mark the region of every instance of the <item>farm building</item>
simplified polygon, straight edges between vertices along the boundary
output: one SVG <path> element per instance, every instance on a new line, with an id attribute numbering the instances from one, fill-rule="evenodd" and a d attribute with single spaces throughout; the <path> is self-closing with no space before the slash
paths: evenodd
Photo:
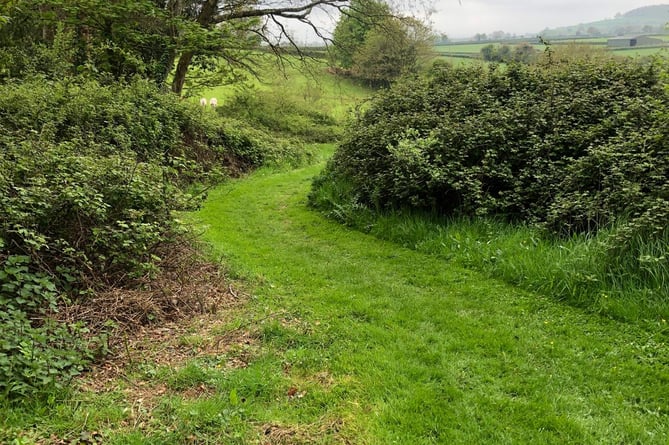
<path id="1" fill-rule="evenodd" d="M 643 46 L 661 46 L 665 43 L 660 39 L 641 35 L 643 36 L 632 36 L 611 38 L 607 42 L 607 47 L 618 48 L 636 47 Z"/>

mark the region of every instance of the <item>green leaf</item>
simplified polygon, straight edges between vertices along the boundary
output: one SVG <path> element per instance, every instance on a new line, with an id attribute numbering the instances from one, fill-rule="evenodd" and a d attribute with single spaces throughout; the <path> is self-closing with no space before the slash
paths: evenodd
<path id="1" fill-rule="evenodd" d="M 239 404 L 239 398 L 236 389 L 232 389 L 229 397 L 231 406 L 238 406 Z"/>

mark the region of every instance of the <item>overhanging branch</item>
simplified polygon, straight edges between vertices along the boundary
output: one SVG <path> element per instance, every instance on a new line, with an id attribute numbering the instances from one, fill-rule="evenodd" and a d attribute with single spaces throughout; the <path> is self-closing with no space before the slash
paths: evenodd
<path id="1" fill-rule="evenodd" d="M 227 12 L 215 15 L 212 20 L 212 23 L 221 23 L 230 20 L 268 16 L 282 17 L 301 20 L 306 18 L 316 6 L 328 6 L 338 8 L 347 5 L 348 1 L 344 0 L 316 0 L 300 6 L 286 7 L 266 8 L 242 10 Z"/>

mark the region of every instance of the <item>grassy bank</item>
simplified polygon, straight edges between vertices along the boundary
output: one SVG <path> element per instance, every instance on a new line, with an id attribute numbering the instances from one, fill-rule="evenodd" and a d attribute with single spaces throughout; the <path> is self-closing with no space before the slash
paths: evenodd
<path id="1" fill-rule="evenodd" d="M 362 208 L 342 207 L 329 211 L 330 216 L 373 236 L 447 260 L 453 264 L 482 272 L 489 277 L 500 279 L 515 286 L 539 293 L 581 308 L 616 319 L 636 322 L 644 320 L 653 324 L 669 319 L 669 270 L 665 261 L 669 236 L 665 234 L 664 241 L 646 242 L 638 240 L 638 257 L 614 256 L 606 244 L 610 231 L 602 231 L 597 236 L 578 235 L 565 239 L 550 238 L 538 228 L 525 225 L 516 225 L 488 218 L 478 220 L 436 217 L 428 214 L 402 212 L 378 214 Z"/>
<path id="2" fill-rule="evenodd" d="M 292 103 L 299 107 L 326 114 L 337 120 L 344 120 L 353 108 L 361 103 L 373 93 L 370 89 L 351 79 L 339 77 L 328 72 L 328 62 L 318 59 L 300 60 L 293 56 L 288 56 L 282 65 L 269 56 L 260 56 L 254 61 L 257 65 L 258 77 L 249 77 L 246 82 L 233 85 L 226 85 L 205 89 L 191 100 L 196 101 L 200 95 L 206 97 L 217 97 L 225 115 L 225 106 L 237 101 L 239 97 L 249 94 L 260 95 L 271 95 L 274 99 Z"/>

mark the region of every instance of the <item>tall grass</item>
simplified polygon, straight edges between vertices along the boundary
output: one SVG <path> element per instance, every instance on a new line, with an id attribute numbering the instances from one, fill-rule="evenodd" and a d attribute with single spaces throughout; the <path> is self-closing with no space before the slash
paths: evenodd
<path id="1" fill-rule="evenodd" d="M 376 212 L 355 203 L 351 188 L 345 184 L 328 181 L 317 184 L 311 195 L 311 202 L 330 216 L 346 224 L 385 240 L 422 252 L 438 256 L 458 265 L 484 272 L 488 275 L 519 287 L 613 318 L 627 321 L 650 320 L 660 321 L 669 319 L 669 230 L 652 240 L 639 236 L 623 251 L 612 249 L 609 241 L 616 228 L 601 231 L 595 235 L 575 235 L 569 238 L 558 238 L 548 235 L 538 227 L 525 224 L 513 224 L 497 219 L 447 218 L 438 215 L 405 211 Z M 341 199 L 345 196 L 349 197 L 347 203 Z"/>
<path id="2" fill-rule="evenodd" d="M 566 239 L 547 238 L 539 229 L 525 225 L 515 225 L 490 219 L 441 219 L 434 216 L 398 213 L 378 215 L 371 225 L 368 221 L 365 228 L 374 235 L 426 253 L 435 254 L 451 260 L 457 264 L 485 272 L 491 276 L 530 290 L 619 319 L 634 320 L 645 318 L 669 319 L 669 265 L 668 258 L 669 233 L 665 234 L 664 239 L 656 242 L 637 239 L 634 248 L 620 256 L 612 256 L 607 242 L 608 232 L 601 232 L 594 236 L 579 235 Z"/>

